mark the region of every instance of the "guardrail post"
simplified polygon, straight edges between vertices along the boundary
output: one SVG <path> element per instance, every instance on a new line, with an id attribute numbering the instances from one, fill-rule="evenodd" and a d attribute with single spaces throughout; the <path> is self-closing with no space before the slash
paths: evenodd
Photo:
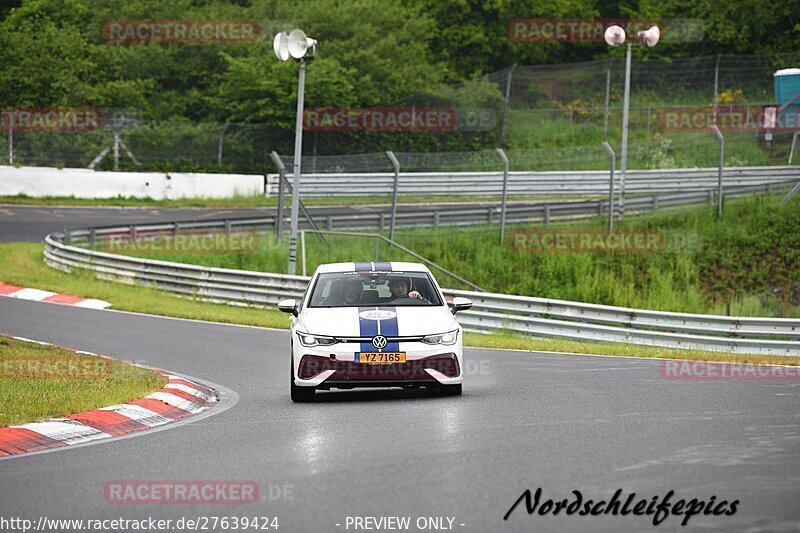
<path id="1" fill-rule="evenodd" d="M 94 228 L 90 228 L 89 233 L 90 231 L 90 248 L 94 248 L 96 244 L 96 229 Z"/>
<path id="2" fill-rule="evenodd" d="M 179 233 L 180 229 L 180 223 L 176 222 L 175 224 L 174 222 L 173 233 L 175 235 L 177 235 Z"/>
<path id="3" fill-rule="evenodd" d="M 382 231 L 383 231 L 385 224 L 385 213 L 381 212 L 379 215 L 379 230 Z"/>
<path id="4" fill-rule="evenodd" d="M 135 225 L 131 225 L 130 227 L 129 225 L 129 237 L 132 243 L 136 243 L 137 233 L 137 229 Z"/>
<path id="5" fill-rule="evenodd" d="M 333 229 L 333 219 L 331 215 L 328 215 L 326 218 L 326 229 L 330 230 Z"/>
<path id="6" fill-rule="evenodd" d="M 615 152 L 607 141 L 602 141 L 602 145 L 609 155 L 610 159 L 609 197 L 608 200 L 609 205 L 608 220 L 608 228 L 609 234 L 613 233 L 614 196 L 615 160 Z"/>
<path id="7" fill-rule="evenodd" d="M 63 238 L 63 242 L 66 244 L 70 244 L 71 238 L 71 237 L 69 229 L 65 228 L 63 233 L 64 237 Z"/>
<path id="8" fill-rule="evenodd" d="M 551 214 L 550 213 L 550 205 L 545 203 L 544 208 L 544 226 L 547 227 L 549 226 Z"/>
<path id="9" fill-rule="evenodd" d="M 659 208 L 659 198 L 657 195 L 653 195 L 652 200 L 652 211 L 657 211 Z"/>
<path id="10" fill-rule="evenodd" d="M 438 228 L 440 220 L 440 215 L 438 211 L 434 211 L 433 214 L 433 226 L 434 228 Z"/>
<path id="11" fill-rule="evenodd" d="M 507 192 L 509 168 L 509 161 L 505 153 L 502 148 L 497 148 L 497 152 L 501 159 L 504 167 L 503 172 L 503 184 L 502 188 L 501 211 L 500 245 L 502 245 L 504 241 L 506 219 L 507 197 Z"/>
<path id="12" fill-rule="evenodd" d="M 231 228 L 231 221 L 226 219 L 225 221 L 224 219 L 225 232 L 226 234 L 230 234 Z"/>
<path id="13" fill-rule="evenodd" d="M 712 125 L 711 128 L 719 143 L 718 174 L 718 178 L 717 217 L 718 219 L 722 217 L 723 202 L 723 175 L 724 153 L 724 138 L 720 131 L 716 125 Z"/>
<path id="14" fill-rule="evenodd" d="M 795 195 L 799 190 L 800 192 L 800 182 L 798 182 L 791 190 L 782 201 L 780 205 L 783 206 L 787 204 Z"/>
<path id="15" fill-rule="evenodd" d="M 272 150 L 270 157 L 273 162 L 279 170 L 278 185 L 278 201 L 275 227 L 276 239 L 276 243 L 280 244 L 282 236 L 282 229 L 284 210 L 284 184 L 286 177 L 286 168 L 278 153 Z"/>
<path id="16" fill-rule="evenodd" d="M 394 169 L 394 174 L 391 211 L 390 228 L 390 239 L 394 240 L 395 223 L 396 219 L 397 199 L 399 181 L 400 165 L 395 155 L 392 151 L 386 151 L 386 154 L 390 161 Z M 381 221 L 381 229 L 383 229 L 383 224 Z"/>
<path id="17" fill-rule="evenodd" d="M 794 132 L 793 135 L 792 144 L 791 146 L 787 164 L 791 165 L 795 151 L 797 143 L 798 136 L 798 132 Z"/>

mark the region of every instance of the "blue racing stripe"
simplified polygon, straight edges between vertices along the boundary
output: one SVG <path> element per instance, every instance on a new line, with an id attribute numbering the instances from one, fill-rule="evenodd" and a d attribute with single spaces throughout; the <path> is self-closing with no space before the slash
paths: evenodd
<path id="1" fill-rule="evenodd" d="M 378 334 L 378 320 L 368 320 L 361 317 L 360 314 L 365 311 L 370 311 L 376 309 L 373 307 L 358 307 L 359 315 L 359 325 L 360 331 L 359 336 L 371 338 Z M 363 352 L 373 352 L 376 350 L 370 342 L 360 342 L 360 350 Z"/>
<path id="2" fill-rule="evenodd" d="M 396 315 L 392 319 L 380 321 L 380 327 L 381 335 L 387 337 L 397 337 L 399 331 L 398 327 L 397 312 L 395 307 L 388 307 L 384 310 L 392 311 Z M 388 342 L 384 351 L 389 352 L 395 352 L 399 351 L 399 342 Z"/>
<path id="3" fill-rule="evenodd" d="M 362 272 L 371 271 L 372 267 L 370 262 L 355 262 L 355 270 L 358 272 Z"/>
<path id="4" fill-rule="evenodd" d="M 375 267 L 375 271 L 392 271 L 391 263 L 389 262 L 376 262 L 374 263 Z"/>

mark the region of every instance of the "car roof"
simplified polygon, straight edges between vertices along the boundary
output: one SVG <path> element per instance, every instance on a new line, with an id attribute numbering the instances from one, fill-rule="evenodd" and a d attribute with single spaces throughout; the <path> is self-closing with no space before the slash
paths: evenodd
<path id="1" fill-rule="evenodd" d="M 345 272 L 382 271 L 417 272 L 430 273 L 429 269 L 424 265 L 420 263 L 404 262 L 374 262 L 367 261 L 363 262 L 350 262 L 322 264 L 317 267 L 317 273 Z"/>

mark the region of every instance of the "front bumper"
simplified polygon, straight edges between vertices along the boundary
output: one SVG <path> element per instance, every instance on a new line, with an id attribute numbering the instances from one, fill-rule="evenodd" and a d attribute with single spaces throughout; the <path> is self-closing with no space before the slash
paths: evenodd
<path id="1" fill-rule="evenodd" d="M 403 363 L 379 364 L 355 363 L 354 352 L 326 353 L 321 350 L 302 347 L 295 352 L 295 386 L 316 387 L 321 389 L 338 388 L 371 387 L 411 387 L 462 384 L 463 376 L 460 344 L 452 346 L 426 346 L 417 351 L 401 350 L 406 352 L 407 360 Z"/>

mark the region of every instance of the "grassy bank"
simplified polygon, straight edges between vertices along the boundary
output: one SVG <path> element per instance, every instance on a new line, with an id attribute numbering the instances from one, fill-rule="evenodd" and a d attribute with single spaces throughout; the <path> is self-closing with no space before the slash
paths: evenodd
<path id="1" fill-rule="evenodd" d="M 147 395 L 162 388 L 168 382 L 167 378 L 149 370 L 94 356 L 80 354 L 54 347 L 4 337 L 0 337 L 0 427 L 37 421 L 130 401 Z"/>
<path id="2" fill-rule="evenodd" d="M 111 301 L 115 309 L 149 313 L 166 316 L 287 329 L 289 325 L 289 318 L 279 311 L 247 308 L 201 302 L 174 297 L 168 293 L 137 287 L 97 280 L 84 271 L 68 274 L 47 267 L 42 261 L 42 244 L 0 244 L 0 281 Z M 500 332 L 490 335 L 469 333 L 465 334 L 465 346 L 514 349 L 534 351 L 554 351 L 570 353 L 611 355 L 662 358 L 677 358 L 703 360 L 788 364 L 795 365 L 800 364 L 800 358 L 751 355 L 732 355 L 723 353 L 651 347 L 616 343 L 592 343 L 556 339 L 536 340 L 508 332 Z"/>
<path id="3" fill-rule="evenodd" d="M 800 281 L 800 221 L 795 201 L 781 208 L 778 197 L 755 196 L 726 202 L 724 218 L 718 222 L 712 206 L 685 208 L 632 218 L 616 226 L 617 230 L 664 237 L 660 248 L 632 248 L 625 252 L 596 251 L 575 253 L 529 247 L 515 248 L 515 230 L 543 229 L 539 226 L 509 228 L 507 242 L 499 243 L 498 227 L 419 229 L 398 231 L 395 240 L 489 291 L 667 311 L 755 316 L 800 316 L 800 296 L 796 288 Z M 285 246 L 277 246 L 271 236 L 264 235 L 256 253 L 234 254 L 136 252 L 144 257 L 222 267 L 269 272 L 285 272 L 287 252 Z M 340 236 L 327 236 L 329 248 L 309 236 L 306 240 L 308 273 L 320 263 L 375 259 L 375 240 Z M 593 237 L 604 234 L 605 220 L 598 219 L 570 225 L 553 224 L 551 230 L 583 231 Z M 380 260 L 415 260 L 403 252 L 381 245 Z M 442 286 L 459 287 L 458 281 L 436 274 Z"/>
<path id="4" fill-rule="evenodd" d="M 276 310 L 267 310 L 208 303 L 169 296 L 162 292 L 143 287 L 97 280 L 88 272 L 77 271 L 69 274 L 48 267 L 42 260 L 43 245 L 35 243 L 0 244 L 0 282 L 8 283 L 79 296 L 101 299 L 112 303 L 114 309 L 148 313 L 174 317 L 283 328 L 288 327 L 289 321 L 286 315 Z"/>

